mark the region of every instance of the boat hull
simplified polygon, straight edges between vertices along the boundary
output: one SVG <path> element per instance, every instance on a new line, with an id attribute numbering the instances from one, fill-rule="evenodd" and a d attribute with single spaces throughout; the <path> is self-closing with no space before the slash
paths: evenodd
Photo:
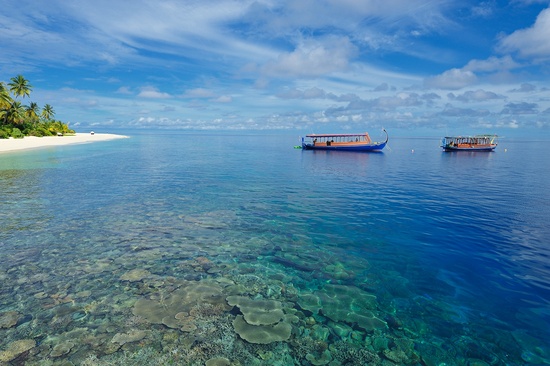
<path id="1" fill-rule="evenodd" d="M 363 151 L 378 151 L 382 150 L 386 146 L 386 142 L 378 144 L 352 145 L 335 145 L 337 146 L 316 145 L 304 143 L 302 146 L 302 150 L 318 150 L 341 151 L 354 151 L 358 152 Z"/>
<path id="2" fill-rule="evenodd" d="M 459 151 L 479 151 L 490 152 L 495 150 L 496 146 L 496 145 L 492 146 L 474 147 L 466 147 L 446 146 L 442 146 L 442 147 L 446 152 Z"/>

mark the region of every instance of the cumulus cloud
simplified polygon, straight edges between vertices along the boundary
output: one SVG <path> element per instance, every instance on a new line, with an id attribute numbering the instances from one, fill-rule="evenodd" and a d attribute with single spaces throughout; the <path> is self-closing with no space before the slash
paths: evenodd
<path id="1" fill-rule="evenodd" d="M 340 71 L 345 71 L 348 67 L 350 59 L 356 54 L 357 50 L 356 48 L 347 37 L 329 37 L 322 40 L 307 40 L 299 44 L 294 51 L 287 53 L 280 54 L 276 60 L 266 63 L 262 69 L 263 74 L 270 76 L 286 77 L 316 77 L 325 75 Z"/>
<path id="2" fill-rule="evenodd" d="M 317 87 L 313 87 L 305 90 L 301 90 L 294 88 L 285 91 L 276 95 L 280 98 L 285 99 L 325 99 L 327 95 L 325 91 Z"/>
<path id="3" fill-rule="evenodd" d="M 466 71 L 479 72 L 498 72 L 510 70 L 515 69 L 521 66 L 521 65 L 514 61 L 510 54 L 503 57 L 491 57 L 485 60 L 472 60 L 462 69 Z"/>
<path id="4" fill-rule="evenodd" d="M 445 89 L 450 90 L 455 90 L 463 88 L 468 86 L 476 82 L 477 78 L 475 74 L 471 71 L 467 70 L 455 69 L 448 70 L 441 74 L 433 77 L 428 78 L 424 80 L 424 85 L 429 88 Z"/>
<path id="5" fill-rule="evenodd" d="M 304 91 L 303 95 L 304 97 L 304 99 L 312 99 L 325 98 L 326 96 L 326 92 L 320 88 L 314 87 Z"/>
<path id="6" fill-rule="evenodd" d="M 501 113 L 504 114 L 520 115 L 529 114 L 535 114 L 539 112 L 537 110 L 538 106 L 536 103 L 521 102 L 521 103 L 507 103 Z"/>
<path id="7" fill-rule="evenodd" d="M 476 110 L 478 109 L 464 108 L 459 108 L 455 107 L 451 104 L 447 104 L 443 110 L 438 114 L 442 116 L 453 117 L 462 117 L 466 116 L 471 117 L 482 117 L 489 116 L 490 112 L 484 109 Z"/>
<path id="8" fill-rule="evenodd" d="M 496 94 L 497 93 L 492 92 L 479 89 L 475 91 L 467 91 L 462 94 L 456 95 L 453 93 L 448 94 L 449 99 L 455 100 L 463 102 L 481 102 L 494 99 L 504 99 L 507 97 Z"/>
<path id="9" fill-rule="evenodd" d="M 140 94 L 139 92 L 138 97 L 151 99 L 161 99 L 170 98 L 171 96 L 167 93 L 160 92 L 157 88 L 149 86 L 145 87 L 140 88 Z"/>
<path id="10" fill-rule="evenodd" d="M 232 97 L 227 95 L 223 95 L 213 100 L 214 102 L 221 103 L 228 103 L 232 102 Z"/>
<path id="11" fill-rule="evenodd" d="M 525 83 L 521 84 L 520 88 L 518 88 L 510 90 L 510 92 L 516 92 L 525 93 L 532 92 L 536 90 L 536 86 L 529 83 Z"/>
<path id="12" fill-rule="evenodd" d="M 389 85 L 387 83 L 383 83 L 374 88 L 374 91 L 378 92 L 381 91 L 388 91 L 389 89 Z"/>
<path id="13" fill-rule="evenodd" d="M 347 110 L 354 111 L 352 110 L 385 111 L 391 111 L 399 108 L 408 107 L 417 107 L 423 105 L 424 103 L 421 96 L 416 93 L 401 92 L 394 95 L 381 97 L 369 100 L 357 99 L 350 101 L 346 107 L 336 108 L 330 108 L 331 113 L 334 113 L 338 111 Z"/>
<path id="14" fill-rule="evenodd" d="M 550 8 L 547 8 L 540 13 L 532 27 L 518 30 L 504 38 L 500 42 L 499 47 L 502 52 L 517 52 L 524 57 L 531 57 L 537 59 L 550 59 Z"/>
<path id="15" fill-rule="evenodd" d="M 117 89 L 116 93 L 121 94 L 129 95 L 132 94 L 130 88 L 124 86 Z"/>
<path id="16" fill-rule="evenodd" d="M 327 93 L 326 97 L 328 99 L 340 102 L 349 102 L 357 100 L 361 99 L 360 98 L 359 96 L 353 93 L 349 93 L 338 95 L 337 95 L 333 93 Z"/>
<path id="17" fill-rule="evenodd" d="M 211 90 L 203 88 L 194 88 L 196 89 L 192 89 L 186 90 L 183 96 L 185 97 L 198 98 L 210 98 L 215 97 L 216 94 Z"/>

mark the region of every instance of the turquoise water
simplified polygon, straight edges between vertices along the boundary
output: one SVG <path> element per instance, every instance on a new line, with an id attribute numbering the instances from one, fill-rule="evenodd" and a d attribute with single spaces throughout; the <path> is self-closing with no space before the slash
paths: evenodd
<path id="1" fill-rule="evenodd" d="M 550 365 L 550 225 L 550 162 L 545 157 L 545 141 L 502 140 L 494 153 L 443 153 L 437 139 L 392 138 L 383 153 L 316 152 L 292 149 L 299 141 L 299 135 L 216 135 L 159 132 L 151 134 L 134 134 L 128 139 L 5 154 L 0 155 L 0 363 L 17 365 L 80 364 L 86 365 L 153 364 L 203 365 L 218 357 L 236 365 Z"/>

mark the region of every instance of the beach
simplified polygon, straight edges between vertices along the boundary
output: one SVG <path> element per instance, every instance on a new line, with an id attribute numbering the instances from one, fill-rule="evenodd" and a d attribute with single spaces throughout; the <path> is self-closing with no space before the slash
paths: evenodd
<path id="1" fill-rule="evenodd" d="M 123 135 L 99 133 L 76 133 L 75 135 L 61 136 L 36 137 L 32 136 L 28 136 L 21 139 L 16 139 L 12 138 L 8 139 L 0 139 L 0 153 L 10 152 L 24 150 L 66 145 L 103 141 L 129 137 Z"/>

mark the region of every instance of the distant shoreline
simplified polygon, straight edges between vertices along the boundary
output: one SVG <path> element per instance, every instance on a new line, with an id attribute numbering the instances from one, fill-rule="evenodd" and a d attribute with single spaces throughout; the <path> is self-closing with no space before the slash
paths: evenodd
<path id="1" fill-rule="evenodd" d="M 39 137 L 29 136 L 19 139 L 9 138 L 11 139 L 0 139 L 0 153 L 4 153 L 25 150 L 36 149 L 55 146 L 61 146 L 110 140 L 124 138 L 129 138 L 125 135 L 93 133 L 77 133 L 74 135 Z"/>

